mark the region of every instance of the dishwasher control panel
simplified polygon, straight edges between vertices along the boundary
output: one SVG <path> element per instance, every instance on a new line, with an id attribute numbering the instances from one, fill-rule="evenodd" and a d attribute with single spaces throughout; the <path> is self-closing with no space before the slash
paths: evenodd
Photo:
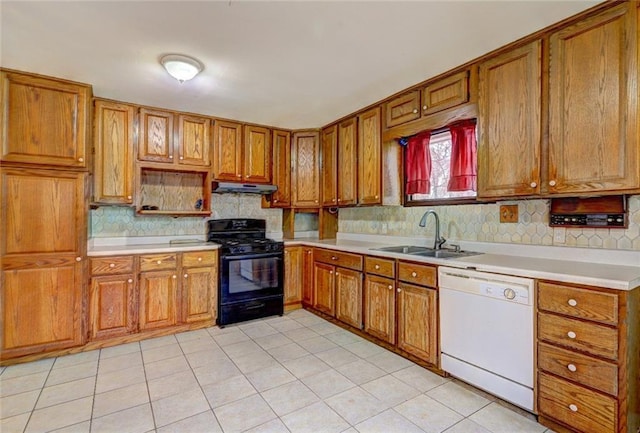
<path id="1" fill-rule="evenodd" d="M 518 304 L 529 305 L 533 304 L 534 283 L 533 279 L 505 275 L 495 274 L 473 270 L 443 267 L 439 267 L 439 288 L 453 290 L 468 293 L 475 295 Z"/>
<path id="2" fill-rule="evenodd" d="M 529 290 L 520 286 L 514 285 L 496 284 L 480 282 L 479 286 L 483 295 L 493 298 L 501 299 L 524 304 L 529 304 Z"/>

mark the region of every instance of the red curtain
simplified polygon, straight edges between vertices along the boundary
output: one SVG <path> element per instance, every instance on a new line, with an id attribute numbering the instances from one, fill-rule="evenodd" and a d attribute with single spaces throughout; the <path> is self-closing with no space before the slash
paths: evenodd
<path id="1" fill-rule="evenodd" d="M 475 129 L 476 120 L 468 120 L 455 123 L 449 126 L 452 139 L 452 144 L 450 166 L 450 179 L 448 183 L 448 191 L 460 191 L 477 190 L 477 158 L 476 149 L 477 147 Z"/>
<path id="2" fill-rule="evenodd" d="M 405 175 L 406 179 L 405 194 L 430 194 L 431 160 L 429 145 L 431 131 L 426 131 L 409 138 L 406 148 L 405 155 Z"/>

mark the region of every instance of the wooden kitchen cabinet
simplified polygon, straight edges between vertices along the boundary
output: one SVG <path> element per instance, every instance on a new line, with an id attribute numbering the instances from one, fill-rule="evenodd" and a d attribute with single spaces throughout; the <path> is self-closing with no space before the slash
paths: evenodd
<path id="1" fill-rule="evenodd" d="M 385 104 L 385 108 L 386 118 L 385 127 L 388 128 L 402 124 L 419 118 L 421 114 L 420 111 L 420 91 L 416 90 L 395 98 Z"/>
<path id="2" fill-rule="evenodd" d="M 313 306 L 314 302 L 314 271 L 313 248 L 309 247 L 303 247 L 302 250 L 302 302 L 303 306 Z"/>
<path id="3" fill-rule="evenodd" d="M 88 155 L 87 148 L 90 126 L 91 87 L 83 84 L 57 79 L 0 69 L 0 106 L 1 110 L 0 133 L 2 148 L 1 159 L 3 163 L 21 163 L 83 169 L 88 168 Z"/>
<path id="4" fill-rule="evenodd" d="M 335 282 L 336 300 L 335 311 L 337 319 L 356 328 L 362 329 L 362 273 L 360 272 L 344 268 L 335 268 Z"/>
<path id="5" fill-rule="evenodd" d="M 171 112 L 144 108 L 140 108 L 139 113 L 139 129 L 138 152 L 138 160 L 143 161 L 173 163 L 174 158 L 173 141 L 174 114 Z"/>
<path id="6" fill-rule="evenodd" d="M 89 338 L 92 340 L 123 336 L 133 333 L 137 328 L 136 289 L 135 256 L 119 256 L 118 257 L 94 258 L 90 259 L 91 279 L 89 298 Z"/>
<path id="7" fill-rule="evenodd" d="M 320 207 L 320 152 L 319 133 L 316 131 L 298 131 L 293 134 L 292 143 L 292 174 L 291 178 L 292 206 L 295 208 L 316 208 Z"/>
<path id="8" fill-rule="evenodd" d="M 2 286 L 0 308 L 3 333 L 0 350 L 2 360 L 6 359 L 80 345 L 85 340 L 82 331 L 83 298 L 85 291 L 84 262 L 87 231 L 87 176 L 85 172 L 3 167 L 0 173 L 0 186 L 2 201 L 0 219 L 2 263 Z"/>
<path id="9" fill-rule="evenodd" d="M 338 143 L 337 176 L 337 200 L 339 206 L 355 205 L 358 199 L 357 195 L 358 153 L 357 145 L 358 131 L 357 117 L 353 117 L 342 122 L 338 126 Z"/>
<path id="10" fill-rule="evenodd" d="M 382 152 L 381 129 L 381 121 L 380 106 L 358 115 L 358 136 L 357 140 L 358 146 L 358 156 L 357 161 L 358 173 L 357 177 L 358 195 L 358 204 L 363 205 L 377 205 L 382 204 Z"/>
<path id="11" fill-rule="evenodd" d="M 273 130 L 273 183 L 279 188 L 275 192 L 271 194 L 269 201 L 270 207 L 283 208 L 287 208 L 291 206 L 291 132 L 279 130 Z"/>
<path id="12" fill-rule="evenodd" d="M 225 121 L 216 121 L 214 125 L 214 147 L 213 174 L 214 180 L 223 181 L 261 183 L 269 183 L 271 179 L 271 131 L 266 128 L 248 125 L 244 125 L 244 140 L 243 136 L 243 127 L 240 123 Z"/>
<path id="13" fill-rule="evenodd" d="M 177 270 L 172 270 L 141 272 L 139 278 L 139 330 L 145 330 L 172 326 L 177 324 L 177 310 L 176 306 L 177 296 Z"/>
<path id="14" fill-rule="evenodd" d="M 207 118 L 183 114 L 179 114 L 177 118 L 177 148 L 178 164 L 191 165 L 207 167 L 211 167 L 211 160 L 210 156 L 211 146 L 211 135 L 210 128 L 211 120 Z"/>
<path id="15" fill-rule="evenodd" d="M 290 308 L 299 306 L 302 300 L 303 278 L 303 251 L 302 247 L 286 247 L 284 253 L 284 265 L 285 269 L 284 282 L 284 302 L 285 308 L 289 307 Z"/>
<path id="16" fill-rule="evenodd" d="M 271 167 L 272 163 L 271 154 L 271 130 L 267 128 L 249 125 L 244 125 L 244 144 L 242 153 L 243 167 L 243 181 L 255 183 L 271 183 Z"/>
<path id="17" fill-rule="evenodd" d="M 541 144 L 542 44 L 539 39 L 522 47 L 517 48 L 482 62 L 479 68 L 479 93 L 478 188 L 478 196 L 495 198 L 535 194 L 540 192 L 540 154 Z"/>
<path id="18" fill-rule="evenodd" d="M 97 204 L 124 205 L 133 205 L 134 164 L 135 132 L 136 107 L 120 103 L 101 100 L 95 100 L 94 119 L 94 178 L 92 202 Z"/>
<path id="19" fill-rule="evenodd" d="M 218 270 L 218 255 L 217 251 L 197 251 L 182 253 L 181 261 L 182 267 L 182 282 L 180 300 L 182 304 L 181 323 L 187 323 L 206 321 L 215 322 L 217 314 Z"/>
<path id="20" fill-rule="evenodd" d="M 614 432 L 633 433 L 640 427 L 640 414 L 632 402 L 637 402 L 640 397 L 640 388 L 636 385 L 640 372 L 640 358 L 636 348 L 640 346 L 639 322 L 632 318 L 640 308 L 640 287 L 630 291 L 620 291 L 542 281 L 538 283 L 537 344 L 537 404 L 540 423 L 559 431 L 594 433 Z"/>
<path id="21" fill-rule="evenodd" d="M 396 308 L 396 295 L 395 288 L 396 284 L 394 279 L 368 274 L 365 277 L 364 300 L 364 330 L 373 336 L 391 344 L 395 344 L 396 316 L 395 312 Z"/>
<path id="22" fill-rule="evenodd" d="M 426 86 L 422 91 L 422 116 L 431 114 L 465 103 L 469 101 L 469 79 L 470 71 L 466 70 L 433 82 Z"/>
<path id="23" fill-rule="evenodd" d="M 338 124 L 327 127 L 322 130 L 322 205 L 330 207 L 338 205 L 338 174 L 337 170 L 338 162 Z"/>
<path id="24" fill-rule="evenodd" d="M 335 316 L 335 276 L 334 278 L 335 267 L 324 263 L 316 262 L 314 264 L 314 285 L 313 308 L 331 316 Z"/>
<path id="25" fill-rule="evenodd" d="M 545 187 L 550 193 L 575 194 L 633 190 L 640 188 L 640 171 L 638 91 L 638 51 L 637 8 L 634 2 L 626 2 L 556 32 L 550 35 L 549 95 L 549 134 L 548 177 Z"/>

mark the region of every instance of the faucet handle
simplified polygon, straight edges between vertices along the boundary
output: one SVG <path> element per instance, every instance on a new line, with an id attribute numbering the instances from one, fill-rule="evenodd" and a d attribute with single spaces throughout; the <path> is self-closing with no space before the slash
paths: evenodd
<path id="1" fill-rule="evenodd" d="M 444 245 L 446 243 L 446 239 L 444 237 L 440 237 L 440 238 L 436 240 L 438 247 L 442 247 L 442 245 Z"/>
<path id="2" fill-rule="evenodd" d="M 450 244 L 450 247 L 453 248 L 455 253 L 459 253 L 461 250 L 461 249 L 460 245 L 456 244 Z"/>

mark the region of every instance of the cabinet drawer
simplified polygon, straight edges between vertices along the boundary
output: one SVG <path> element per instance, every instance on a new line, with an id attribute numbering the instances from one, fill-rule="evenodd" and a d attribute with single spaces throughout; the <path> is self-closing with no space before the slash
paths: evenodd
<path id="1" fill-rule="evenodd" d="M 546 341 L 589 353 L 594 355 L 616 360 L 618 356 L 618 330 L 594 323 L 589 323 L 545 313 L 538 313 L 538 338 Z"/>
<path id="2" fill-rule="evenodd" d="M 420 118 L 420 91 L 414 91 L 398 97 L 385 104 L 386 120 L 386 126 L 387 128 Z"/>
<path id="3" fill-rule="evenodd" d="M 433 83 L 429 85 L 423 90 L 422 97 L 422 114 L 425 115 L 435 113 L 454 106 L 467 102 L 469 98 L 468 91 L 468 83 L 469 71 L 464 71 Z"/>
<path id="4" fill-rule="evenodd" d="M 144 272 L 145 271 L 157 270 L 170 269 L 175 269 L 177 262 L 177 253 L 163 253 L 165 254 L 160 254 L 140 255 L 140 271 Z"/>
<path id="5" fill-rule="evenodd" d="M 183 253 L 182 260 L 182 265 L 185 267 L 212 266 L 215 266 L 217 261 L 217 251 L 196 251 L 192 252 L 187 252 Z"/>
<path id="6" fill-rule="evenodd" d="M 585 355 L 548 345 L 543 343 L 538 343 L 538 367 L 543 370 L 550 372 L 562 377 L 609 394 L 613 396 L 617 396 L 617 389 L 618 377 L 617 372 L 618 368 L 616 364 L 593 358 Z"/>
<path id="7" fill-rule="evenodd" d="M 398 275 L 399 280 L 430 287 L 436 287 L 436 282 L 437 268 L 433 266 L 424 265 L 413 263 L 404 262 L 400 261 L 398 268 Z"/>
<path id="8" fill-rule="evenodd" d="M 363 267 L 363 259 L 360 255 L 329 250 L 319 249 L 314 249 L 314 261 L 320 262 L 351 269 L 362 271 Z"/>
<path id="9" fill-rule="evenodd" d="M 133 272 L 134 264 L 134 256 L 119 256 L 118 257 L 90 258 L 91 275 L 102 275 L 128 273 Z"/>
<path id="10" fill-rule="evenodd" d="M 572 287 L 550 283 L 540 282 L 538 286 L 538 304 L 540 309 L 555 312 L 566 315 L 610 324 L 617 325 L 618 321 L 618 295 L 591 290 Z"/>
<path id="11" fill-rule="evenodd" d="M 365 267 L 366 273 L 379 275 L 391 278 L 395 278 L 395 260 L 384 259 L 373 257 L 365 257 Z"/>
<path id="12" fill-rule="evenodd" d="M 610 433 L 616 431 L 617 404 L 615 399 L 542 373 L 539 373 L 538 406 L 539 413 L 556 419 L 573 428 L 585 433 Z"/>

